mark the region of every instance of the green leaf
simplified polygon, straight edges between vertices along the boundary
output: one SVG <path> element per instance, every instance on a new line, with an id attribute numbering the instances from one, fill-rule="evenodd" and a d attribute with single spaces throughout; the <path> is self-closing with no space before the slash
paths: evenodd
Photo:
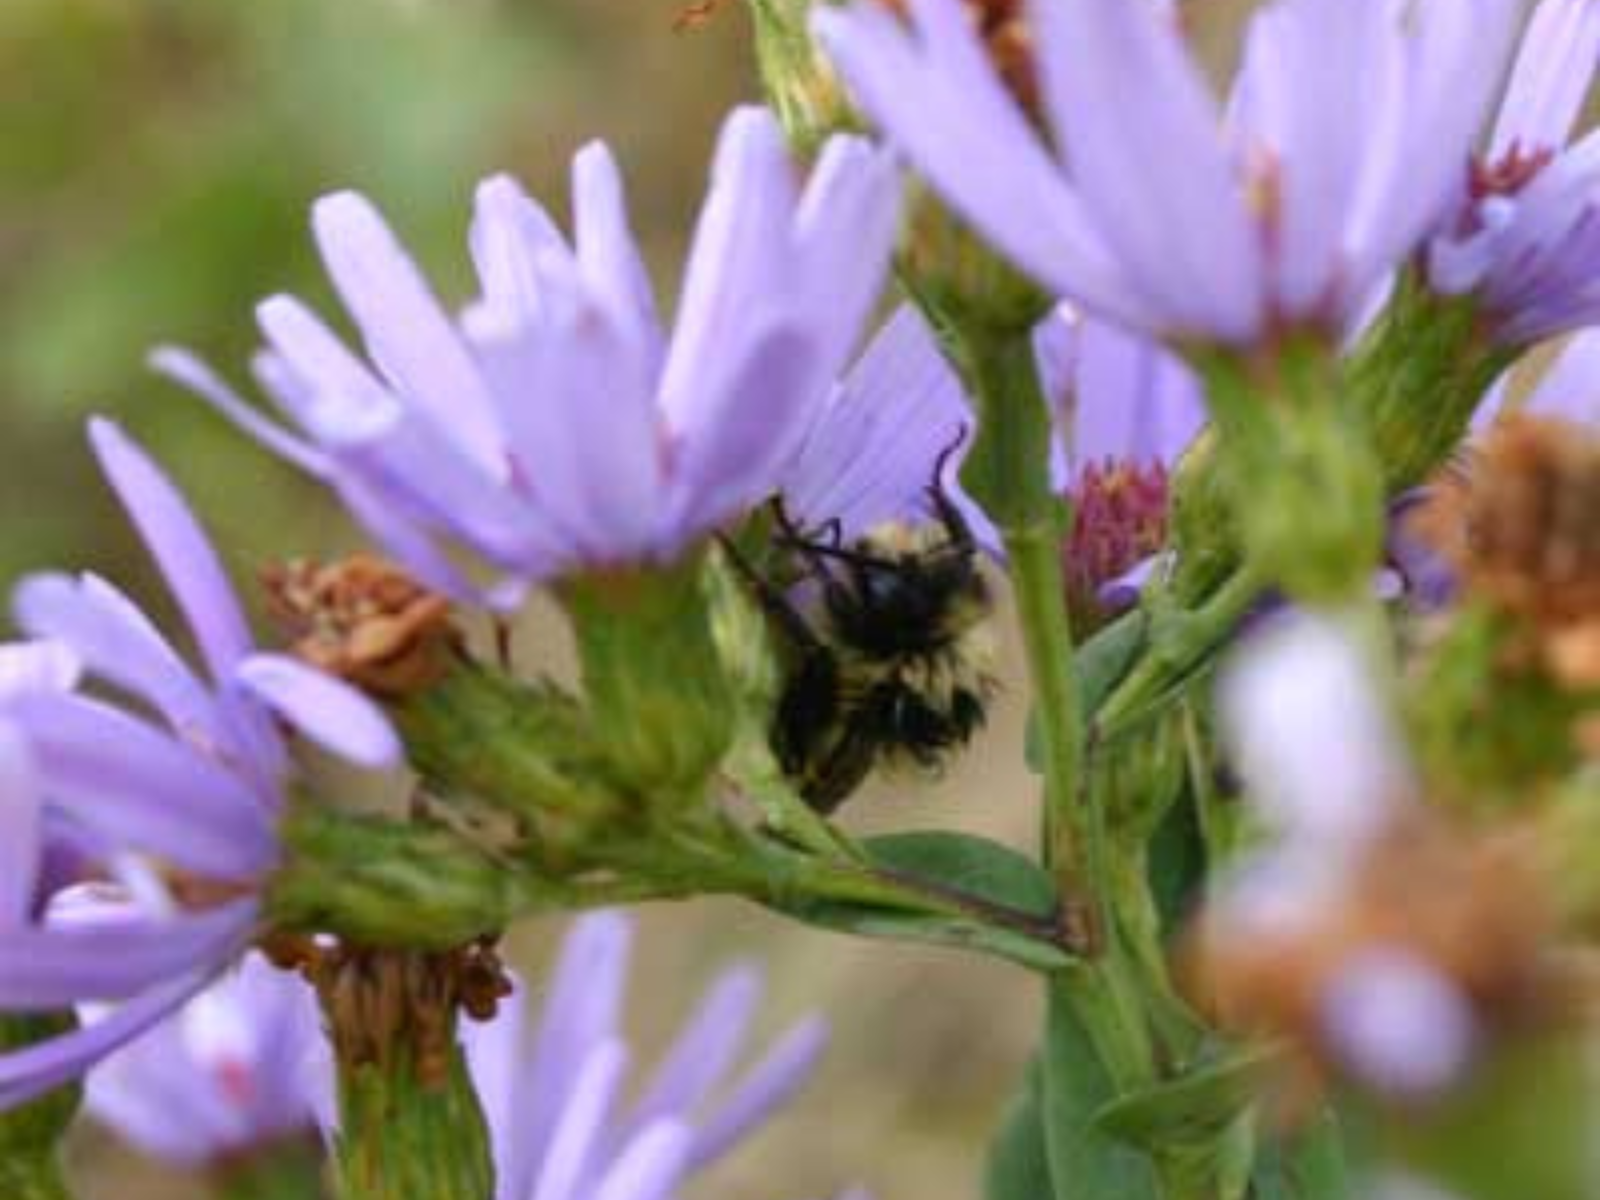
<path id="1" fill-rule="evenodd" d="M 1134 609 L 1100 630 L 1078 649 L 1074 657 L 1074 668 L 1077 675 L 1080 700 L 1085 713 L 1092 714 L 1127 673 L 1146 644 L 1149 621 L 1148 614 L 1142 609 Z"/>
<path id="2" fill-rule="evenodd" d="M 870 875 L 892 889 L 888 895 L 822 899 L 803 894 L 774 896 L 767 902 L 810 924 L 860 935 L 986 951 L 1041 971 L 1059 970 L 1075 961 L 1061 943 L 1057 894 L 1052 880 L 1042 869 L 1017 851 L 986 839 L 942 831 L 919 831 L 870 838 L 860 844 L 871 865 Z"/>
<path id="3" fill-rule="evenodd" d="M 1218 1138 L 1255 1099 L 1260 1069 L 1271 1053 L 1258 1049 L 1230 1052 L 1178 1077 L 1121 1096 L 1104 1106 L 1095 1117 L 1096 1125 L 1108 1134 L 1153 1152 L 1175 1142 Z"/>
<path id="4" fill-rule="evenodd" d="M 899 911 L 867 904 L 790 900 L 772 905 L 790 916 L 814 926 L 865 937 L 989 953 L 1036 971 L 1057 971 L 1076 961 L 1063 949 L 1040 938 L 979 921 Z"/>
<path id="5" fill-rule="evenodd" d="M 1029 1064 L 1022 1086 L 1010 1101 L 986 1158 L 983 1185 L 984 1200 L 1046 1200 L 1053 1192 L 1044 1133 L 1038 1063 Z"/>
<path id="6" fill-rule="evenodd" d="M 1203 894 L 1207 861 L 1205 841 L 1194 797 L 1186 791 L 1168 809 L 1149 844 L 1147 874 L 1151 893 L 1160 916 L 1163 933 L 1169 936 L 1182 928 Z"/>
<path id="7" fill-rule="evenodd" d="M 1331 1110 L 1325 1110 L 1291 1140 L 1271 1140 L 1263 1146 L 1253 1183 L 1256 1200 L 1351 1200 L 1353 1193 L 1339 1122 Z"/>
<path id="8" fill-rule="evenodd" d="M 1005 845 L 973 835 L 931 830 L 900 833 L 866 839 L 863 846 L 874 864 L 900 874 L 1031 916 L 1048 919 L 1055 915 L 1059 901 L 1052 878 L 1030 858 Z"/>
<path id="9" fill-rule="evenodd" d="M 1056 1200 L 1157 1200 L 1158 1190 L 1150 1160 L 1098 1126 L 1097 1115 L 1116 1098 L 1116 1090 L 1107 1063 L 1103 1060 L 1079 1011 L 1079 984 L 1062 976 L 1053 981 L 1050 992 L 1046 1046 L 1042 1062 L 1041 1086 L 1047 1152 Z"/>

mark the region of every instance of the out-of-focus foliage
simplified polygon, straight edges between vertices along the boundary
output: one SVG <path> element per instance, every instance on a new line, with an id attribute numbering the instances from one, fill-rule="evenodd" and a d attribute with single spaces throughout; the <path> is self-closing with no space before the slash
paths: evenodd
<path id="1" fill-rule="evenodd" d="M 319 193 L 346 186 L 368 191 L 390 215 L 449 297 L 460 299 L 466 286 L 463 238 L 474 180 L 497 169 L 513 170 L 561 210 L 566 158 L 588 136 L 612 137 L 652 207 L 638 214 L 647 239 L 672 241 L 699 187 L 715 115 L 738 94 L 743 76 L 738 13 L 692 34 L 675 34 L 671 0 L 628 4 L 596 0 L 8 0 L 0 10 L 0 443 L 6 450 L 0 481 L 0 584 L 27 567 L 70 558 L 105 565 L 101 534 L 110 513 L 81 449 L 81 418 L 95 410 L 121 413 L 173 466 L 249 569 L 260 555 L 318 548 L 318 497 L 142 368 L 147 349 L 159 340 L 189 343 L 240 377 L 253 340 L 252 302 L 281 289 L 327 299 L 306 227 L 307 205 Z"/>

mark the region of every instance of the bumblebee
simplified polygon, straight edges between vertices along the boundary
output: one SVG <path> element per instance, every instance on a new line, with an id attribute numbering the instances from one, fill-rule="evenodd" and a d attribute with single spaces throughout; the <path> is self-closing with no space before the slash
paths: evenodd
<path id="1" fill-rule="evenodd" d="M 994 605 L 968 524 L 939 483 L 940 473 L 960 441 L 943 452 L 928 491 L 936 521 L 915 527 L 896 523 L 876 528 L 846 546 L 837 520 L 812 533 L 798 528 L 775 501 L 776 543 L 799 569 L 787 588 L 760 577 L 736 555 L 732 556 L 765 611 L 779 643 L 785 668 L 768 735 L 780 768 L 814 809 L 829 814 L 855 790 L 874 767 L 934 771 L 982 726 L 996 682 L 991 671 L 993 652 L 987 621 Z M 793 597 L 808 596 L 809 619 Z"/>

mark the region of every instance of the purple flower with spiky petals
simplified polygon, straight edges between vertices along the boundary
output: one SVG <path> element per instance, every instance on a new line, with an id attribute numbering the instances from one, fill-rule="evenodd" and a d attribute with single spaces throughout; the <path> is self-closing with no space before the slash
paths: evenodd
<path id="1" fill-rule="evenodd" d="M 156 365 L 204 396 L 272 450 L 334 487 L 370 534 L 420 579 L 449 594 L 510 608 L 526 583 L 590 567 L 672 561 L 700 538 L 777 491 L 781 474 L 816 419 L 880 291 L 898 219 L 899 176 L 888 154 L 855 137 L 832 137 L 803 187 L 775 118 L 760 108 L 736 110 L 724 126 L 673 329 L 662 325 L 629 223 L 617 166 L 603 144 L 582 149 L 573 163 L 575 237 L 570 246 L 546 213 L 507 177 L 490 178 L 479 187 L 470 243 L 483 294 L 456 320 L 449 316 L 374 208 L 357 194 L 336 194 L 317 202 L 312 220 L 326 266 L 369 351 L 370 364 L 349 350 L 306 306 L 285 295 L 268 299 L 257 311 L 269 348 L 256 362 L 258 381 L 306 435 L 293 436 L 245 404 L 193 358 L 173 350 L 158 351 Z M 464 546 L 502 574 L 499 585 L 481 592 L 445 554 L 445 545 Z"/>
<path id="2" fill-rule="evenodd" d="M 1453 221 L 1430 245 L 1426 274 L 1431 287 L 1446 294 L 1471 294 L 1482 305 L 1499 342 L 1523 346 L 1600 320 L 1600 137 L 1592 135 L 1568 145 L 1600 59 L 1600 9 L 1588 0 L 1544 0 L 1532 17 L 1486 152 L 1472 172 Z"/>
<path id="3" fill-rule="evenodd" d="M 257 1151 L 316 1129 L 317 1088 L 326 1084 L 326 1050 L 316 997 L 299 976 L 275 968 L 255 952 L 230 972 L 151 1031 L 111 1056 L 88 1074 L 85 1111 L 150 1157 L 183 1167 L 198 1167 Z"/>
<path id="4" fill-rule="evenodd" d="M 1341 336 L 1389 274 L 1434 228 L 1464 174 L 1480 119 L 1496 92 L 1514 31 L 1516 0 L 1280 0 L 1259 12 L 1250 24 L 1244 62 L 1225 123 L 1167 7 L 1136 0 L 1038 0 L 1028 8 L 1043 111 L 1058 141 L 1050 145 L 999 80 L 959 0 L 909 0 L 909 26 L 876 0 L 859 0 L 845 9 L 818 8 L 813 24 L 854 96 L 950 205 L 1021 269 L 1093 313 L 1159 334 L 1238 345 L 1257 344 L 1287 326 L 1311 325 Z"/>
<path id="5" fill-rule="evenodd" d="M 357 763 L 384 766 L 399 758 L 399 745 L 385 718 L 362 695 L 288 658 L 257 651 L 215 553 L 171 481 L 115 425 L 97 419 L 90 433 L 102 469 L 162 571 L 207 665 L 195 673 L 128 598 L 98 576 L 37 575 L 24 581 L 15 597 L 18 622 L 29 634 L 63 644 L 88 675 L 138 705 L 133 711 L 60 686 L 41 686 L 39 671 L 14 673 L 23 681 L 0 696 L 0 802 L 8 893 L 0 938 L 0 1010 L 53 1011 L 83 1003 L 118 1002 L 101 1020 L 65 1035 L 0 1057 L 0 1108 L 16 1105 L 75 1076 L 197 993 L 250 939 L 257 917 L 256 889 L 277 860 L 275 821 L 283 806 L 290 763 L 276 718 Z M 44 861 L 46 822 L 64 823 L 113 883 L 90 885 L 96 904 L 76 908 L 71 919 L 36 919 L 37 897 L 29 897 Z M 208 896 L 236 897 L 194 911 L 175 903 L 166 883 L 176 877 Z"/>
<path id="6" fill-rule="evenodd" d="M 751 1133 L 794 1094 L 807 1077 L 826 1038 L 821 1021 L 811 1017 L 792 1028 L 742 1074 L 735 1067 L 760 995 L 759 973 L 744 965 L 724 971 L 712 984 L 666 1056 L 629 1104 L 622 1102 L 630 1051 L 619 1026 L 633 926 L 617 912 L 580 917 L 569 934 L 545 991 L 548 995 L 536 1028 L 527 1028 L 521 1005 L 513 1003 L 491 1024 L 467 1028 L 465 1046 L 491 1131 L 498 1178 L 495 1200 L 669 1200 L 694 1172 L 714 1161 Z"/>
<path id="7" fill-rule="evenodd" d="M 1064 553 L 1070 603 L 1078 616 L 1091 621 L 1129 607 L 1154 571 L 1167 544 L 1171 472 L 1206 422 L 1203 388 L 1191 369 L 1157 344 L 1063 306 L 1036 328 L 1035 347 L 1045 394 L 1051 402 L 1063 450 L 1058 488 L 1071 502 L 1073 522 Z"/>

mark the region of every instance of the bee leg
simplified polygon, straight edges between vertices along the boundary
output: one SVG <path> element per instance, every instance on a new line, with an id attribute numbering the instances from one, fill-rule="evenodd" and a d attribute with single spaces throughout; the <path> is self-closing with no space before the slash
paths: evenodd
<path id="1" fill-rule="evenodd" d="M 771 505 L 778 532 L 775 539 L 778 543 L 797 551 L 803 556 L 809 569 L 826 580 L 830 574 L 825 557 L 831 547 L 837 547 L 842 534 L 842 526 L 836 518 L 823 525 L 820 532 L 830 540 L 823 542 L 805 532 L 794 520 L 788 512 L 782 496 L 772 499 Z"/>
<path id="2" fill-rule="evenodd" d="M 839 729 L 839 735 L 821 756 L 815 759 L 800 777 L 801 794 L 811 808 L 824 816 L 830 815 L 860 787 L 876 761 L 879 744 L 878 732 L 869 724 L 859 724 L 857 714 L 849 714 Z"/>
<path id="3" fill-rule="evenodd" d="M 862 570 L 896 570 L 900 565 L 893 560 L 846 547 L 824 544 L 817 542 L 794 543 L 795 548 L 800 550 L 810 558 L 838 561 Z"/>
<path id="4" fill-rule="evenodd" d="M 734 570 L 745 583 L 763 612 L 784 638 L 804 655 L 825 652 L 825 647 L 802 615 L 779 590 L 760 575 L 729 539 L 719 536 L 718 541 Z"/>

